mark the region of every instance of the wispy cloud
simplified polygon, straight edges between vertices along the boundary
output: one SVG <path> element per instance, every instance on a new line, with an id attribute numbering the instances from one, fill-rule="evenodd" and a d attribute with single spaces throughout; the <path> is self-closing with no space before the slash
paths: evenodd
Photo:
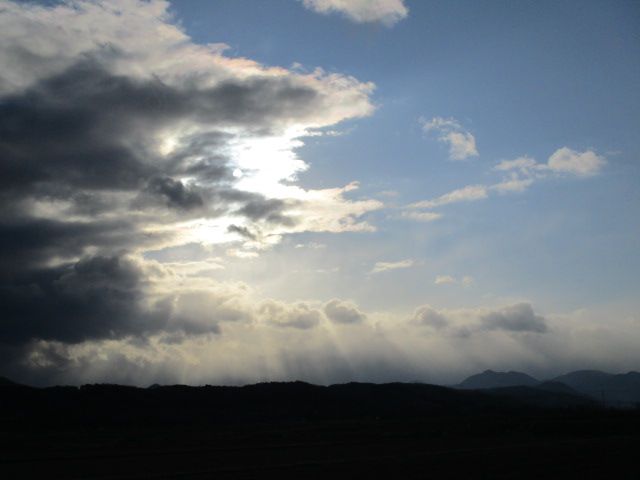
<path id="1" fill-rule="evenodd" d="M 442 213 L 431 211 L 436 208 L 455 203 L 476 201 L 486 199 L 493 193 L 504 195 L 524 192 L 533 184 L 550 176 L 571 176 L 581 178 L 593 176 L 600 172 L 607 163 L 606 158 L 590 150 L 579 152 L 566 147 L 561 147 L 551 154 L 546 163 L 539 163 L 533 158 L 524 156 L 511 160 L 504 160 L 495 165 L 492 170 L 496 172 L 500 172 L 505 176 L 499 181 L 490 185 L 479 184 L 469 185 L 451 191 L 433 199 L 418 201 L 404 207 L 400 217 L 416 221 L 430 221 L 441 218 Z M 438 119 L 436 123 L 445 125 L 456 124 L 453 120 Z"/>
<path id="2" fill-rule="evenodd" d="M 435 117 L 428 121 L 424 119 L 420 119 L 424 132 L 434 132 L 440 141 L 449 145 L 449 158 L 452 160 L 462 160 L 479 155 L 476 145 L 475 137 L 471 133 L 464 129 L 458 121 L 452 118 Z"/>
<path id="3" fill-rule="evenodd" d="M 453 203 L 473 201 L 484 199 L 488 197 L 488 190 L 486 186 L 482 185 L 471 185 L 458 189 L 454 190 L 439 197 L 433 200 L 427 200 L 414 203 L 409 206 L 412 208 L 433 208 Z"/>
<path id="4" fill-rule="evenodd" d="M 302 0 L 305 7 L 318 13 L 324 14 L 339 13 L 357 23 L 366 23 L 379 22 L 389 27 L 408 16 L 408 9 L 403 0 Z"/>
<path id="5" fill-rule="evenodd" d="M 474 284 L 475 282 L 474 277 L 466 275 L 459 279 L 456 278 L 450 275 L 437 275 L 434 282 L 437 285 L 448 285 L 459 284 L 466 287 Z"/>
<path id="6" fill-rule="evenodd" d="M 370 273 L 373 274 L 379 273 L 392 270 L 399 269 L 409 268 L 415 265 L 415 260 L 407 259 L 403 260 L 394 262 L 376 262 Z"/>
<path id="7" fill-rule="evenodd" d="M 441 213 L 427 211 L 429 212 L 411 211 L 404 211 L 400 214 L 401 218 L 402 218 L 419 222 L 430 222 L 435 221 L 443 217 Z"/>

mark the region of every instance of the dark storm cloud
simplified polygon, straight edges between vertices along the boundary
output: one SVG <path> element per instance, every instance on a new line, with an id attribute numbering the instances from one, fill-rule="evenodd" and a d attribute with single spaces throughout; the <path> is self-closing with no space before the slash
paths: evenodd
<path id="1" fill-rule="evenodd" d="M 0 322 L 0 344 L 11 345 L 26 344 L 33 339 L 63 342 L 71 344 L 89 340 L 120 339 L 126 337 L 144 336 L 160 332 L 181 332 L 185 334 L 220 333 L 219 321 L 238 320 L 239 311 L 227 308 L 212 309 L 208 316 L 192 315 L 187 312 L 176 311 L 174 295 L 165 296 L 153 302 L 148 302 L 146 287 L 150 273 L 137 261 L 124 255 L 86 257 L 77 262 L 50 268 L 33 269 L 7 283 L 0 284 L 0 302 L 3 306 L 2 322 Z M 181 293 L 184 300 L 195 294 Z"/>
<path id="2" fill-rule="evenodd" d="M 32 218 L 8 219 L 0 222 L 0 259 L 3 267 L 0 273 L 0 278 L 5 278 L 12 275 L 27 274 L 30 269 L 38 268 L 51 259 L 59 257 L 70 257 L 82 255 L 86 248 L 90 246 L 96 246 L 104 249 L 115 250 L 129 247 L 135 242 L 143 242 L 142 238 L 136 238 L 135 226 L 126 221 L 80 222 L 53 220 Z"/>
<path id="3" fill-rule="evenodd" d="M 201 196 L 194 187 L 189 187 L 179 180 L 168 177 L 161 177 L 150 180 L 148 187 L 148 191 L 162 196 L 165 198 L 169 206 L 187 210 L 203 206 L 204 202 Z"/>
<path id="4" fill-rule="evenodd" d="M 0 99 L 0 180 L 2 204 L 0 211 L 0 295 L 4 311 L 0 329 L 0 342 L 23 343 L 36 339 L 78 342 L 89 339 L 115 338 L 173 326 L 167 325 L 168 311 L 149 312 L 141 310 L 143 272 L 134 269 L 117 251 L 133 249 L 153 240 L 135 220 L 127 220 L 126 211 L 117 220 L 101 218 L 127 205 L 126 197 L 106 198 L 104 194 L 156 197 L 157 203 L 181 212 L 207 208 L 206 216 L 219 216 L 231 209 L 250 220 L 289 224 L 293 222 L 283 214 L 284 202 L 233 189 L 224 148 L 229 135 L 214 130 L 186 137 L 169 155 L 158 155 L 155 134 L 179 121 L 195 121 L 205 125 L 245 122 L 257 127 L 290 109 L 293 116 L 300 100 L 311 100 L 313 92 L 278 81 L 249 79 L 237 85 L 229 82 L 207 89 L 170 87 L 157 80 L 136 80 L 108 72 L 97 60 L 85 60 L 57 75 L 37 83 L 26 91 Z M 35 217 L 31 210 L 31 200 L 50 201 L 58 198 L 71 204 L 69 212 L 92 216 L 82 221 Z M 85 257 L 89 248 L 101 252 L 92 259 L 53 268 L 45 266 L 53 260 Z M 212 331 L 212 325 L 183 321 L 181 328 L 199 333 Z M 191 185 L 173 175 L 187 175 L 195 179 Z M 143 211 L 152 204 L 137 203 Z"/>
<path id="5" fill-rule="evenodd" d="M 140 285 L 142 273 L 136 265 L 121 257 L 95 257 L 82 260 L 73 265 L 33 270 L 11 284 L 0 287 L 0 296 L 3 307 L 3 320 L 0 324 L 0 342 L 12 344 L 25 343 L 32 339 L 55 340 L 71 343 L 75 343 L 90 339 L 107 338 L 119 338 L 125 335 L 141 333 L 145 328 L 144 313 L 138 306 L 142 296 Z"/>
<path id="6" fill-rule="evenodd" d="M 165 107 L 156 99 L 165 97 L 168 93 L 165 88 L 158 84 L 138 85 L 125 78 L 112 76 L 93 63 L 88 62 L 73 67 L 62 74 L 42 82 L 20 95 L 3 98 L 0 104 L 0 181 L 4 188 L 24 192 L 26 188 L 33 188 L 36 184 L 51 183 L 60 187 L 67 186 L 115 190 L 137 188 L 146 177 L 156 172 L 156 167 L 146 162 L 142 150 L 127 145 L 126 139 L 135 138 L 134 123 L 145 117 L 153 125 L 168 114 L 167 109 L 175 110 L 177 106 Z"/>
<path id="7" fill-rule="evenodd" d="M 152 176 L 176 173 L 195 175 L 206 181 L 228 179 L 227 158 L 219 152 L 226 138 L 225 133 L 209 132 L 190 137 L 167 159 L 161 158 L 149 148 L 148 142 L 157 143 L 151 136 L 179 121 L 190 121 L 211 127 L 236 123 L 252 128 L 273 122 L 277 118 L 300 115 L 305 108 L 301 102 L 311 101 L 316 94 L 313 90 L 294 86 L 285 80 L 249 79 L 239 84 L 227 83 L 206 89 L 169 87 L 158 80 L 137 80 L 109 73 L 97 62 L 88 60 L 73 66 L 59 75 L 43 80 L 22 94 L 5 97 L 0 101 L 0 183 L 5 190 L 19 190 L 39 184 L 49 183 L 94 189 L 135 189 Z M 262 216 L 252 203 L 246 210 L 249 215 Z M 175 190 L 175 184 L 168 189 Z"/>

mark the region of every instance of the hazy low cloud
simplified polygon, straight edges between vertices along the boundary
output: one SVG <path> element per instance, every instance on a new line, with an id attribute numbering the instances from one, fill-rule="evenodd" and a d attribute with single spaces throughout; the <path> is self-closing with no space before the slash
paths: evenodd
<path id="1" fill-rule="evenodd" d="M 640 361 L 637 345 L 640 338 L 636 324 L 626 325 L 618 313 L 609 312 L 610 323 L 602 324 L 601 319 L 606 312 L 572 312 L 561 315 L 541 315 L 528 303 L 461 309 L 442 309 L 426 305 L 417 308 L 411 317 L 368 312 L 365 322 L 363 309 L 350 302 L 336 299 L 323 304 L 302 302 L 254 301 L 248 288 L 240 284 L 214 285 L 209 282 L 201 286 L 215 287 L 214 300 L 195 292 L 173 303 L 175 311 L 192 318 L 191 334 L 185 330 L 160 331 L 140 337 L 128 336 L 69 343 L 52 340 L 34 340 L 26 347 L 1 346 L 3 375 L 34 384 L 113 382 L 147 385 L 152 383 L 239 384 L 266 381 L 299 379 L 319 383 L 358 381 L 421 381 L 455 383 L 465 376 L 489 368 L 522 370 L 544 378 L 586 366 L 614 371 L 628 371 Z M 333 306 L 341 319 L 349 319 L 350 323 L 331 320 Z"/>
<path id="2" fill-rule="evenodd" d="M 383 272 L 391 270 L 408 268 L 412 267 L 415 263 L 412 259 L 407 259 L 394 262 L 387 262 L 379 261 L 381 262 L 376 262 L 370 273 L 374 274 Z"/>
<path id="3" fill-rule="evenodd" d="M 612 371 L 629 371 L 640 361 L 637 345 L 640 340 L 638 330 L 614 319 L 603 326 L 600 314 L 582 311 L 561 315 L 539 315 L 530 303 L 452 310 L 423 305 L 408 319 L 392 315 L 367 312 L 368 320 L 345 324 L 326 319 L 322 304 L 265 302 L 262 308 L 252 308 L 250 318 L 229 315 L 245 308 L 235 295 L 242 290 L 239 285 L 231 288 L 234 293 L 219 291 L 220 309 L 226 304 L 229 319 L 219 323 L 219 333 L 187 334 L 182 331 L 154 333 L 145 337 L 91 340 L 72 344 L 54 341 L 33 341 L 20 356 L 6 348 L 0 349 L 4 374 L 20 380 L 39 384 L 101 382 L 118 382 L 142 385 L 154 383 L 227 384 L 296 379 L 320 383 L 356 381 L 407 381 L 418 380 L 452 384 L 466 376 L 488 368 L 521 370 L 545 378 L 587 366 Z M 193 308 L 212 308 L 205 304 Z"/>
<path id="4" fill-rule="evenodd" d="M 340 13 L 356 23 L 379 22 L 389 27 L 408 16 L 408 9 L 403 0 L 302 0 L 304 6 L 309 9 L 322 14 Z"/>
<path id="5" fill-rule="evenodd" d="M 548 329 L 545 318 L 535 313 L 532 306 L 528 303 L 520 303 L 496 309 L 486 309 L 482 308 L 462 310 L 437 310 L 427 304 L 415 310 L 411 323 L 428 326 L 440 330 L 450 335 L 466 337 L 472 335 L 490 331 L 497 331 L 517 333 L 529 332 L 539 334 L 546 333 Z M 443 283 L 456 283 L 455 279 L 451 277 L 439 277 L 444 279 Z"/>
<path id="6" fill-rule="evenodd" d="M 439 141 L 448 144 L 449 148 L 449 158 L 452 160 L 462 160 L 479 155 L 476 145 L 475 137 L 471 133 L 464 129 L 458 121 L 452 118 L 435 117 L 428 121 L 423 119 L 421 121 L 424 132 L 431 132 L 435 133 Z"/>

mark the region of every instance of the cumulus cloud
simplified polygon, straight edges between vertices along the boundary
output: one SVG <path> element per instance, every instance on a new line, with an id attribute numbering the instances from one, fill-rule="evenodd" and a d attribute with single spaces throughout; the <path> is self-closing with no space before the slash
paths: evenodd
<path id="1" fill-rule="evenodd" d="M 555 172 L 571 174 L 579 176 L 591 176 L 597 174 L 606 164 L 606 160 L 601 156 L 590 150 L 579 152 L 566 147 L 562 147 L 554 152 L 549 158 L 547 165 L 549 169 Z"/>
<path id="2" fill-rule="evenodd" d="M 412 321 L 417 324 L 423 326 L 428 326 L 436 329 L 440 329 L 449 325 L 449 321 L 445 315 L 427 304 L 416 309 L 413 316 Z"/>
<path id="3" fill-rule="evenodd" d="M 322 319 L 322 315 L 321 311 L 302 302 L 292 305 L 272 300 L 267 300 L 258 307 L 258 316 L 264 321 L 268 322 L 274 326 L 301 329 L 309 329 L 318 325 Z"/>
<path id="4" fill-rule="evenodd" d="M 356 324 L 365 321 L 367 317 L 354 303 L 350 302 L 334 299 L 324 304 L 324 312 L 327 318 L 333 322 L 341 324 Z"/>
<path id="5" fill-rule="evenodd" d="M 546 320 L 541 316 L 535 314 L 531 305 L 526 303 L 520 303 L 495 311 L 487 313 L 481 317 L 481 322 L 482 328 L 489 330 L 502 330 L 516 332 L 526 332 L 543 333 L 547 332 Z"/>
<path id="6" fill-rule="evenodd" d="M 304 6 L 309 9 L 322 14 L 339 13 L 353 21 L 359 23 L 380 22 L 389 27 L 408 16 L 408 9 L 403 0 L 302 0 Z"/>
<path id="7" fill-rule="evenodd" d="M 471 133 L 464 129 L 458 121 L 452 118 L 435 117 L 430 120 L 421 119 L 422 128 L 424 132 L 431 132 L 435 133 L 439 141 L 448 144 L 449 148 L 449 158 L 452 160 L 462 160 L 479 155 L 476 145 L 475 137 Z"/>
<path id="8" fill-rule="evenodd" d="M 409 268 L 414 266 L 415 262 L 411 259 L 407 259 L 394 262 L 386 262 L 382 261 L 376 262 L 370 273 L 374 274 L 392 270 L 399 269 Z"/>
<path id="9" fill-rule="evenodd" d="M 546 163 L 539 163 L 534 159 L 530 157 L 520 157 L 514 160 L 506 160 L 497 164 L 494 169 L 498 171 L 517 172 L 528 179 L 535 178 L 541 178 L 550 173 L 572 175 L 580 177 L 585 177 L 592 176 L 600 172 L 603 167 L 607 164 L 606 158 L 598 154 L 591 150 L 587 150 L 580 152 L 567 147 L 561 147 L 551 154 Z"/>

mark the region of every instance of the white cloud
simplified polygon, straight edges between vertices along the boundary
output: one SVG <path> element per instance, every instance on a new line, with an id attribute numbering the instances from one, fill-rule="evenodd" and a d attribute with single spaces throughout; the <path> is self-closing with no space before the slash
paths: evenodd
<path id="1" fill-rule="evenodd" d="M 494 190 L 501 194 L 513 193 L 517 193 L 524 192 L 529 186 L 533 184 L 534 180 L 531 178 L 522 178 L 517 175 L 513 174 L 500 182 L 490 186 L 490 189 Z"/>
<path id="2" fill-rule="evenodd" d="M 501 171 L 507 171 L 518 170 L 524 173 L 528 173 L 532 171 L 540 169 L 541 165 L 537 163 L 535 159 L 527 156 L 523 156 L 517 158 L 513 160 L 504 160 L 498 163 L 494 168 L 494 170 Z"/>
<path id="3" fill-rule="evenodd" d="M 511 160 L 503 160 L 494 166 L 493 171 L 503 172 L 507 175 L 499 182 L 488 185 L 470 185 L 452 191 L 434 199 L 421 201 L 405 206 L 401 216 L 408 219 L 419 221 L 430 221 L 442 217 L 437 212 L 427 211 L 414 211 L 418 209 L 432 209 L 453 203 L 482 200 L 488 197 L 491 192 L 495 192 L 501 195 L 525 192 L 535 182 L 554 174 L 558 175 L 565 174 L 581 177 L 594 176 L 607 164 L 605 157 L 601 156 L 590 150 L 579 152 L 572 150 L 567 147 L 562 147 L 554 152 L 549 158 L 548 163 L 539 163 L 531 157 L 524 156 Z M 459 128 L 459 124 L 455 120 L 436 117 L 431 122 L 425 123 L 425 130 L 436 129 Z"/>
<path id="4" fill-rule="evenodd" d="M 229 257 L 230 256 L 238 258 L 243 259 L 257 258 L 259 255 L 257 252 L 248 250 L 244 250 L 232 248 L 233 249 L 227 249 L 226 253 Z"/>
<path id="5" fill-rule="evenodd" d="M 410 259 L 403 260 L 394 262 L 376 262 L 373 268 L 370 273 L 374 274 L 383 272 L 391 270 L 409 268 L 414 266 L 415 262 Z"/>
<path id="6" fill-rule="evenodd" d="M 434 282 L 437 285 L 455 284 L 456 282 L 455 278 L 449 275 L 441 275 L 437 276 Z"/>
<path id="7" fill-rule="evenodd" d="M 606 164 L 606 159 L 590 150 L 579 152 L 566 147 L 562 147 L 554 152 L 549 158 L 547 165 L 550 170 L 557 173 L 566 173 L 584 177 L 588 176 L 592 176 L 598 173 Z"/>
<path id="8" fill-rule="evenodd" d="M 438 138 L 438 140 L 449 145 L 449 158 L 452 160 L 462 160 L 479 155 L 476 145 L 476 141 L 474 136 L 463 128 L 457 120 L 450 118 L 435 117 L 428 121 L 421 119 L 422 127 L 425 132 L 435 132 Z"/>
<path id="9" fill-rule="evenodd" d="M 402 218 L 419 222 L 430 222 L 435 221 L 443 217 L 442 213 L 431 212 L 407 211 L 401 213 Z"/>
<path id="10" fill-rule="evenodd" d="M 474 284 L 476 282 L 472 276 L 464 276 L 459 280 L 454 277 L 450 275 L 437 275 L 434 283 L 437 285 L 448 285 L 459 284 L 465 287 L 468 287 Z"/>
<path id="11" fill-rule="evenodd" d="M 328 246 L 326 244 L 315 242 L 310 242 L 305 244 L 301 243 L 300 244 L 296 244 L 294 248 L 299 249 L 305 248 L 315 250 L 324 249 Z"/>
<path id="12" fill-rule="evenodd" d="M 483 185 L 470 185 L 459 189 L 454 190 L 439 197 L 433 200 L 422 201 L 411 204 L 409 207 L 414 208 L 434 208 L 453 203 L 475 201 L 487 198 L 488 194 L 487 187 Z"/>
<path id="13" fill-rule="evenodd" d="M 546 163 L 538 163 L 535 159 L 526 156 L 511 160 L 505 160 L 497 164 L 493 169 L 499 171 L 517 171 L 522 175 L 529 177 L 541 178 L 549 173 L 568 174 L 582 177 L 591 176 L 597 174 L 607 163 L 606 158 L 590 150 L 579 152 L 566 147 L 561 147 L 552 154 Z"/>
<path id="14" fill-rule="evenodd" d="M 354 22 L 361 23 L 380 22 L 389 27 L 408 16 L 408 9 L 404 3 L 404 0 L 302 0 L 305 7 L 318 13 L 327 14 L 337 12 L 342 14 Z"/>

